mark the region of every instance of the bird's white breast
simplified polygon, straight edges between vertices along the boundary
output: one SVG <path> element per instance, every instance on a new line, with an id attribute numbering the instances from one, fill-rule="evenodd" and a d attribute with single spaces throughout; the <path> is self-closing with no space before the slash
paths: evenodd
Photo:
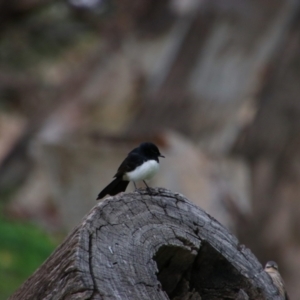
<path id="1" fill-rule="evenodd" d="M 134 170 L 130 172 L 128 172 L 124 179 L 130 180 L 131 181 L 135 181 L 146 180 L 151 178 L 156 174 L 159 169 L 159 163 L 155 160 L 148 160 Z"/>

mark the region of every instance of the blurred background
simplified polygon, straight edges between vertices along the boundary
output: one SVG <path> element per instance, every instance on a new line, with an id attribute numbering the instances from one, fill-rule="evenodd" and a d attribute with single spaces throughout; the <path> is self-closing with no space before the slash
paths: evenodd
<path id="1" fill-rule="evenodd" d="M 150 184 L 164 187 L 183 194 L 216 218 L 239 238 L 241 242 L 251 249 L 263 265 L 269 260 L 277 261 L 292 299 L 300 299 L 300 33 L 300 0 L 294 0 L 121 0 L 0 0 L 0 299 L 5 299 L 40 265 L 71 230 L 96 203 L 97 194 L 111 179 L 125 155 L 142 141 L 151 141 L 156 143 L 166 158 L 161 160 L 161 170 Z"/>

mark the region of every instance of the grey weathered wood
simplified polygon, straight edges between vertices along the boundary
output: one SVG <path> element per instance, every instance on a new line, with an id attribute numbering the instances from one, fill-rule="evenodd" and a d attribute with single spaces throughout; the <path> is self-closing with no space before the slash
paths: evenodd
<path id="1" fill-rule="evenodd" d="M 100 202 L 91 211 L 39 269 L 11 296 L 10 300 L 21 299 L 137 299 L 256 299 L 280 299 L 276 289 L 258 261 L 248 249 L 238 243 L 237 239 L 212 217 L 179 194 L 175 194 L 165 189 L 154 189 L 150 195 L 145 191 L 130 193 L 123 193 Z"/>

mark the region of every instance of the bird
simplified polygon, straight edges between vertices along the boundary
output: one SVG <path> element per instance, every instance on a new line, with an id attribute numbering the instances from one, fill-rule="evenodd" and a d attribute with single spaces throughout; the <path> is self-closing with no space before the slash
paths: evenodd
<path id="1" fill-rule="evenodd" d="M 273 283 L 277 288 L 281 297 L 286 300 L 290 300 L 286 291 L 284 282 L 279 272 L 278 264 L 274 261 L 268 261 L 265 266 L 264 270 L 268 273 L 271 278 Z"/>
<path id="2" fill-rule="evenodd" d="M 101 199 L 107 195 L 111 195 L 112 196 L 124 191 L 125 191 L 130 181 L 133 181 L 136 190 L 136 181 L 143 181 L 146 186 L 148 190 L 150 189 L 145 180 L 150 179 L 156 174 L 159 168 L 159 157 L 164 157 L 160 152 L 157 146 L 150 142 L 143 142 L 137 147 L 130 151 L 126 158 L 124 160 L 119 167 L 116 174 L 114 176 L 115 179 L 102 190 L 98 195 L 97 200 Z"/>

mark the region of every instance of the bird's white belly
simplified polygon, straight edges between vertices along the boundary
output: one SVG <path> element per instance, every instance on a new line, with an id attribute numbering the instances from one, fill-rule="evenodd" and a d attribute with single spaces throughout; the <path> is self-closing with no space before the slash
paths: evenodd
<path id="1" fill-rule="evenodd" d="M 130 172 L 126 173 L 128 174 L 123 177 L 126 177 L 127 180 L 134 181 L 146 180 L 152 178 L 157 172 L 159 168 L 159 163 L 155 160 L 148 160 L 134 170 Z"/>

